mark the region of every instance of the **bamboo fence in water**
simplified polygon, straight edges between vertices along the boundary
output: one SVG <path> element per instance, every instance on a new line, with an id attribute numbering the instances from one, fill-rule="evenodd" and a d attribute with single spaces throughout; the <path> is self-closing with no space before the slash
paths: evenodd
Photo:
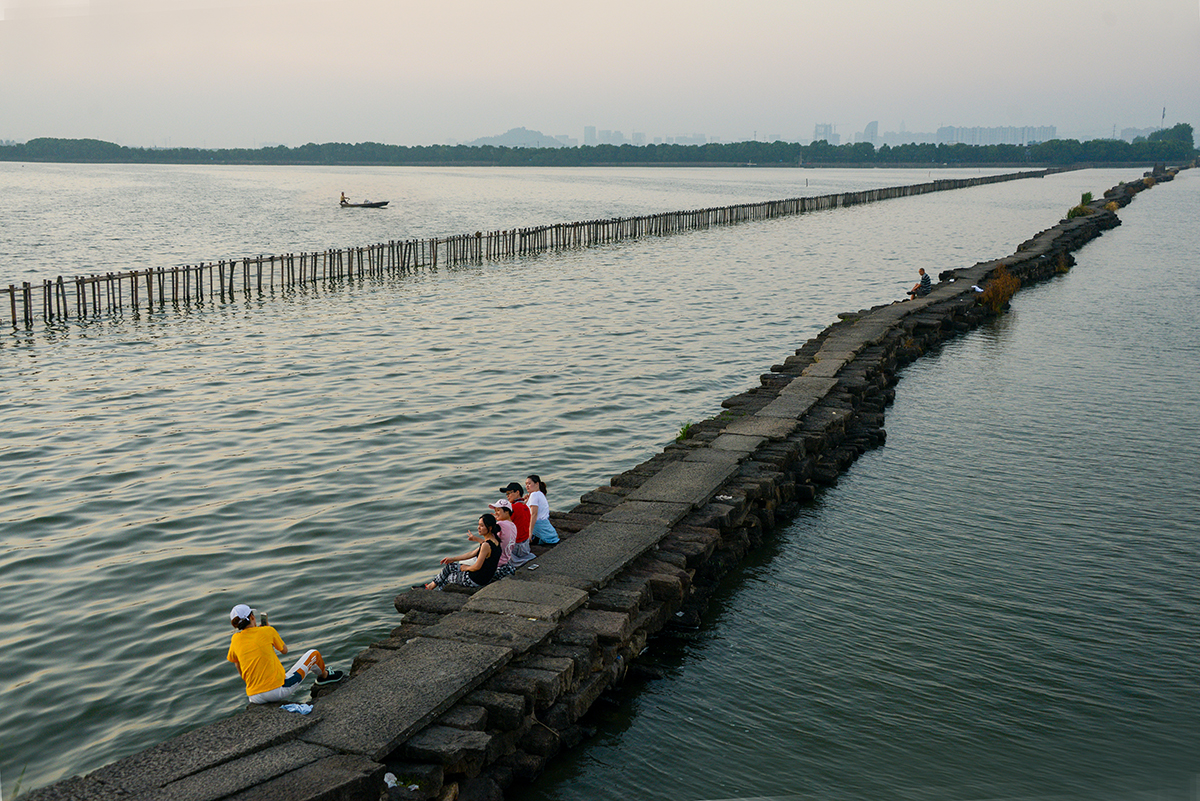
<path id="1" fill-rule="evenodd" d="M 919 184 L 631 217 L 565 223 L 426 239 L 396 240 L 369 246 L 228 260 L 206 263 L 51 279 L 8 286 L 8 323 L 14 328 L 32 328 L 36 320 L 53 325 L 132 313 L 200 305 L 215 298 L 222 302 L 264 291 L 314 283 L 407 273 L 505 259 L 760 220 L 1045 175 L 1054 170 L 1037 170 L 999 175 L 940 180 Z"/>

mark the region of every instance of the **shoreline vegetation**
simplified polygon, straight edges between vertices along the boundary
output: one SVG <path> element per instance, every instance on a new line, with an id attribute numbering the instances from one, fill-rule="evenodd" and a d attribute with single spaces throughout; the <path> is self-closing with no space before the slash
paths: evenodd
<path id="1" fill-rule="evenodd" d="M 779 141 L 769 143 L 754 141 L 692 145 L 667 144 L 541 148 L 454 145 L 404 146 L 371 142 L 308 144 L 291 148 L 282 145 L 252 149 L 149 148 L 129 147 L 94 139 L 37 138 L 21 144 L 0 146 L 0 161 L 19 162 L 263 165 L 464 166 L 616 166 L 909 167 L 913 166 L 994 167 L 1067 166 L 1071 165 L 1112 166 L 1190 162 L 1197 157 L 1191 124 L 1181 123 L 1130 143 L 1122 140 L 1055 140 L 1027 145 L 913 144 L 877 147 L 865 142 L 833 146 L 823 139 L 806 145 Z"/>

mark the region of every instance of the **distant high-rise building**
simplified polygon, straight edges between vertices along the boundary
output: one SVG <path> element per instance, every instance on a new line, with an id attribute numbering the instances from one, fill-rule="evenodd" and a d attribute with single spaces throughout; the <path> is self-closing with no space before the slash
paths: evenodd
<path id="1" fill-rule="evenodd" d="M 994 145 L 1002 144 L 1015 145 L 1025 145 L 1057 139 L 1056 126 L 994 127 L 965 127 L 943 126 L 937 130 L 937 143 L 942 144 Z"/>
<path id="2" fill-rule="evenodd" d="M 812 141 L 826 140 L 830 145 L 836 146 L 840 144 L 840 135 L 835 132 L 833 124 L 816 124 L 815 127 Z"/>
<path id="3" fill-rule="evenodd" d="M 632 143 L 636 146 L 644 146 L 646 143 L 646 134 L 643 132 L 638 132 L 636 131 L 632 133 Z"/>
<path id="4" fill-rule="evenodd" d="M 585 126 L 584 131 L 584 145 L 591 146 L 598 144 L 597 135 L 595 126 Z"/>
<path id="5" fill-rule="evenodd" d="M 878 121 L 870 121 L 867 125 L 863 132 L 863 141 L 867 142 L 873 145 L 877 143 L 879 137 L 878 132 Z"/>

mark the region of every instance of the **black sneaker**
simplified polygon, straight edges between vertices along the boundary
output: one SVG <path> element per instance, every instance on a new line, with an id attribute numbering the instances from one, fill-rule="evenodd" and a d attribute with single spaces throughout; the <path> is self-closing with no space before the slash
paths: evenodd
<path id="1" fill-rule="evenodd" d="M 323 686 L 333 684 L 339 682 L 345 678 L 345 673 L 338 670 L 328 670 L 325 678 L 318 678 L 315 683 L 316 686 Z"/>

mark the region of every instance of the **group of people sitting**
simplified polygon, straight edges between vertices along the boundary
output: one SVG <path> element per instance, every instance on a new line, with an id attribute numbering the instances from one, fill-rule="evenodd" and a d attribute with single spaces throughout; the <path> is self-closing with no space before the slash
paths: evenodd
<path id="1" fill-rule="evenodd" d="M 480 516 L 475 530 L 468 530 L 467 538 L 478 545 L 464 553 L 440 559 L 442 571 L 430 581 L 413 587 L 440 591 L 448 583 L 477 589 L 516 572 L 518 568 L 535 558 L 530 545 L 553 546 L 560 540 L 549 518 L 549 507 L 546 495 L 547 487 L 537 474 L 526 477 L 524 493 L 520 484 L 512 482 L 498 490 L 506 496 L 488 505 L 490 512 Z"/>
<path id="2" fill-rule="evenodd" d="M 466 553 L 441 559 L 443 570 L 431 581 L 413 587 L 439 590 L 448 583 L 478 588 L 516 572 L 518 568 L 534 559 L 530 545 L 553 546 L 559 542 L 558 534 L 550 522 L 546 484 L 536 475 L 529 475 L 523 487 L 515 481 L 499 489 L 506 496 L 488 505 L 491 512 L 480 516 L 476 530 L 468 532 L 468 539 L 479 544 Z M 245 683 L 247 696 L 251 703 L 260 704 L 284 701 L 293 694 L 308 675 L 316 673 L 316 686 L 332 684 L 344 679 L 344 672 L 327 668 L 319 651 L 312 649 L 305 652 L 290 669 L 285 671 L 276 654 L 287 655 L 288 648 L 275 628 L 268 625 L 267 617 L 244 603 L 231 608 L 230 620 L 234 630 L 226 660 L 234 664 Z"/>

